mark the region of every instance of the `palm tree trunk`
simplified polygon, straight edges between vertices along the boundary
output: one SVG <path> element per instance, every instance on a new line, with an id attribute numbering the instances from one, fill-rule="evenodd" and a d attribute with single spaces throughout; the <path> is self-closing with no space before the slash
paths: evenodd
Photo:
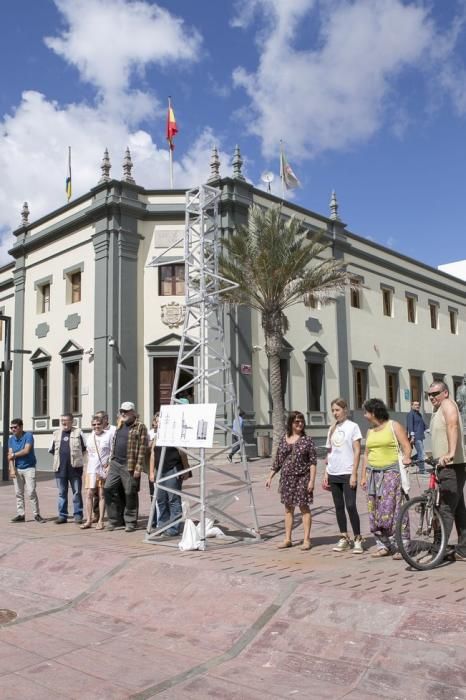
<path id="1" fill-rule="evenodd" d="M 280 357 L 283 338 L 282 333 L 265 333 L 265 348 L 269 361 L 270 387 L 272 402 L 272 423 L 273 431 L 272 458 L 276 457 L 275 456 L 279 441 L 283 434 L 285 425 L 285 419 L 280 362 Z"/>

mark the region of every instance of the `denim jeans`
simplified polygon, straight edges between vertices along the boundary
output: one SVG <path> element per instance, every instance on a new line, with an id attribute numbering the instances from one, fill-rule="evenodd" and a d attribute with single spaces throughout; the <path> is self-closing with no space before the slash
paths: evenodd
<path id="1" fill-rule="evenodd" d="M 56 481 L 58 489 L 58 516 L 64 518 L 68 518 L 68 483 L 71 487 L 73 496 L 73 515 L 76 520 L 82 519 L 83 515 L 83 504 L 81 492 L 82 486 L 82 469 L 73 468 L 69 466 L 66 470 L 66 474 L 60 473 L 56 477 Z"/>
<path id="2" fill-rule="evenodd" d="M 157 527 L 161 528 L 180 517 L 182 513 L 181 497 L 177 494 L 170 493 L 158 487 L 156 499 L 158 512 Z M 162 482 L 162 486 L 174 489 L 181 489 L 182 480 L 177 475 L 177 470 L 174 468 L 164 474 L 163 477 L 171 476 L 172 477 Z M 181 521 L 164 531 L 170 535 L 179 535 L 182 525 Z"/>
<path id="3" fill-rule="evenodd" d="M 416 452 L 416 459 L 421 460 L 424 460 L 425 454 L 424 449 L 424 445 L 423 440 L 420 440 L 416 439 L 414 443 L 414 445 Z M 423 461 L 418 465 L 419 467 L 419 472 L 424 474 L 425 470 L 425 466 L 424 461 Z"/>

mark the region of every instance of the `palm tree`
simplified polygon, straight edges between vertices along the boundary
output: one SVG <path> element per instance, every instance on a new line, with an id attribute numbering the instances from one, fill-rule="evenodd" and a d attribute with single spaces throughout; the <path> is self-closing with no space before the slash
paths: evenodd
<path id="1" fill-rule="evenodd" d="M 225 298 L 232 303 L 247 306 L 260 312 L 265 341 L 265 350 L 269 363 L 272 404 L 273 450 L 274 455 L 284 428 L 285 418 L 280 367 L 280 358 L 284 337 L 288 329 L 288 321 L 284 312 L 288 307 L 301 303 L 308 305 L 318 301 L 324 304 L 334 301 L 349 282 L 349 276 L 342 263 L 331 257 L 320 257 L 331 243 L 322 239 L 322 234 L 315 234 L 304 228 L 303 222 L 295 217 L 285 218 L 280 207 L 264 210 L 257 207 L 250 208 L 248 225 L 239 226 L 233 234 L 223 240 L 223 251 L 220 257 L 220 272 L 223 277 L 233 282 L 238 286 L 225 292 Z"/>

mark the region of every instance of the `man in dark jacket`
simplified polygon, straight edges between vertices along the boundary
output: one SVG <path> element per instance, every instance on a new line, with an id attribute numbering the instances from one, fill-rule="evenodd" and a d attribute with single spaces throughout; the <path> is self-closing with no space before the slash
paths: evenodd
<path id="1" fill-rule="evenodd" d="M 425 465 L 423 460 L 425 455 L 424 450 L 424 443 L 425 431 L 427 427 L 420 412 L 420 405 L 419 401 L 413 401 L 411 404 L 411 410 L 407 416 L 407 433 L 412 446 L 416 449 L 417 460 L 422 460 L 419 465 L 419 472 L 424 475 L 425 472 Z"/>

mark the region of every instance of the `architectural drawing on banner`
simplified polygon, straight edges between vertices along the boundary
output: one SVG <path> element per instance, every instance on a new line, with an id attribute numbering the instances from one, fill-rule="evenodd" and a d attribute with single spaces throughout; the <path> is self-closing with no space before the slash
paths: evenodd
<path id="1" fill-rule="evenodd" d="M 198 447 L 209 448 L 213 447 L 213 441 L 217 404 L 174 404 L 161 406 L 159 426 L 156 441 L 157 446 L 169 446 L 194 448 Z"/>

